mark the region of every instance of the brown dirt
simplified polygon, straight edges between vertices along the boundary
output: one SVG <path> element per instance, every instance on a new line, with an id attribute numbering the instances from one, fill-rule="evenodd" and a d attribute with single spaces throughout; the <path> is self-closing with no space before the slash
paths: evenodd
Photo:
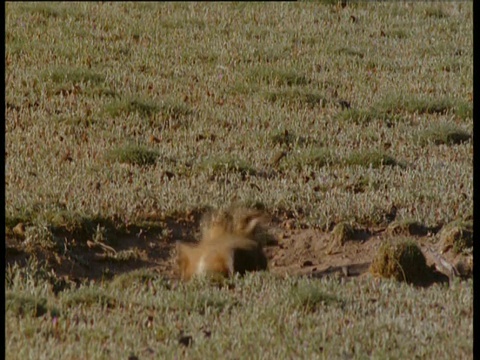
<path id="1" fill-rule="evenodd" d="M 6 265 L 16 262 L 25 263 L 32 253 L 54 270 L 56 276 L 77 282 L 86 279 L 98 280 L 141 268 L 151 268 L 163 276 L 170 278 L 177 278 L 174 257 L 175 240 L 194 241 L 198 225 L 196 221 L 180 220 L 167 223 L 172 233 L 166 241 L 157 233 L 149 232 L 144 230 L 117 238 L 113 249 L 118 252 L 124 250 L 133 250 L 137 255 L 135 259 L 113 260 L 106 255 L 108 251 L 97 245 L 86 246 L 86 241 L 78 242 L 72 238 L 65 237 L 67 249 L 63 254 L 37 249 L 30 253 L 24 250 L 20 240 L 12 236 L 6 236 Z M 275 244 L 269 245 L 265 248 L 269 262 L 269 271 L 281 275 L 301 275 L 320 277 L 331 275 L 350 278 L 367 274 L 369 266 L 382 242 L 393 236 L 385 229 L 366 229 L 356 232 L 354 238 L 331 251 L 332 234 L 313 229 L 294 229 L 291 222 L 281 224 L 277 222 L 272 228 L 272 233 L 277 240 Z M 460 258 L 452 253 L 441 254 L 432 240 L 433 233 L 422 236 L 415 236 L 426 257 L 428 266 L 434 266 L 444 273 L 448 272 L 438 266 L 439 256 L 449 264 L 455 264 Z M 445 275 L 438 273 L 437 281 L 449 280 Z"/>

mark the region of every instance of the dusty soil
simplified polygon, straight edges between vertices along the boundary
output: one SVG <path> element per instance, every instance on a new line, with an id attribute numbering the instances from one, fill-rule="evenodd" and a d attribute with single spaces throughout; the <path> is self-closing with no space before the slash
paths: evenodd
<path id="1" fill-rule="evenodd" d="M 100 244 L 85 240 L 80 241 L 68 235 L 64 237 L 64 251 L 51 251 L 39 248 L 27 250 L 20 238 L 6 235 L 6 265 L 16 262 L 23 264 L 33 253 L 38 258 L 45 261 L 58 278 L 79 282 L 84 279 L 107 279 L 119 274 L 139 268 L 151 268 L 167 278 L 177 278 L 174 258 L 176 241 L 195 241 L 198 222 L 194 220 L 181 220 L 168 222 L 169 235 L 166 240 L 164 235 L 146 229 L 116 238 L 113 245 L 105 247 Z M 294 223 L 277 221 L 272 223 L 271 232 L 275 241 L 264 247 L 269 261 L 269 271 L 281 275 L 300 275 L 316 277 L 328 276 L 349 277 L 363 276 L 368 273 L 369 266 L 382 242 L 392 237 L 385 228 L 379 229 L 366 229 L 356 232 L 354 238 L 341 245 L 331 248 L 332 234 L 313 229 L 296 229 Z M 451 251 L 443 254 L 431 239 L 434 234 L 429 233 L 422 236 L 416 236 L 429 265 L 438 269 L 436 281 L 447 281 L 452 275 L 441 263 L 453 264 L 466 260 L 454 255 Z M 120 253 L 130 254 L 119 259 L 114 257 Z"/>

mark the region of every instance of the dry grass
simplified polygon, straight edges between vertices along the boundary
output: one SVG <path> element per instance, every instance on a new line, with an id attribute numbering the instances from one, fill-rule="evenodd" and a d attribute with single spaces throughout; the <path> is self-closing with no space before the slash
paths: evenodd
<path id="1" fill-rule="evenodd" d="M 168 212 L 221 205 L 228 193 L 245 202 L 257 197 L 273 212 L 279 207 L 305 207 L 310 220 L 321 224 L 333 218 L 360 220 L 359 211 L 372 212 L 373 206 L 388 207 L 392 201 L 401 208 L 400 215 L 431 225 L 452 220 L 472 208 L 471 143 L 454 140 L 472 132 L 471 109 L 471 37 L 465 36 L 453 41 L 455 34 L 471 34 L 468 4 L 447 5 L 437 8 L 430 4 L 404 5 L 387 4 L 340 6 L 303 3 L 269 8 L 269 15 L 257 20 L 255 8 L 232 4 L 216 5 L 210 12 L 202 5 L 173 4 L 169 6 L 105 4 L 91 5 L 14 4 L 7 6 L 6 59 L 7 106 L 6 211 L 10 217 L 41 212 L 58 199 L 66 199 L 67 210 L 93 216 L 100 210 L 102 216 L 138 217 L 134 204 L 142 204 L 145 210 L 158 206 Z M 295 159 L 299 147 L 315 154 L 317 146 L 333 150 L 335 157 L 365 164 L 365 170 L 347 166 L 334 176 L 345 178 L 368 174 L 378 182 L 396 185 L 352 194 L 347 187 L 336 186 L 329 159 L 320 160 L 314 171 L 322 184 L 298 183 L 298 172 L 311 171 L 309 166 L 299 166 Z M 176 162 L 157 161 L 150 167 L 133 170 L 133 185 L 123 164 L 110 164 L 106 154 L 133 144 L 146 148 Z M 292 142 L 292 161 L 285 157 L 281 176 L 256 178 L 254 187 L 244 180 L 244 174 L 266 171 L 278 142 Z M 438 135 L 421 134 L 436 123 L 454 125 L 462 131 L 461 135 L 445 135 L 448 143 L 456 144 L 454 151 L 436 146 Z M 357 155 L 371 150 L 388 154 L 372 161 L 357 160 Z M 211 183 L 212 173 L 234 170 L 228 181 Z M 267 141 L 272 135 L 286 130 L 296 138 Z M 376 166 L 396 162 L 416 165 L 391 169 Z M 438 64 L 459 64 L 448 71 L 433 71 Z M 437 182 L 440 173 L 453 173 L 452 182 Z M 268 29 L 275 27 L 282 18 L 282 27 L 273 38 Z M 161 172 L 178 174 L 165 185 Z M 240 15 L 229 23 L 222 23 L 226 13 Z M 42 46 L 32 44 L 30 40 L 41 34 Z M 316 196 L 315 186 L 326 188 L 323 196 Z M 428 14 L 439 10 L 447 16 L 439 18 Z M 419 207 L 418 194 L 430 199 Z M 429 34 L 435 34 L 434 44 L 424 30 L 428 23 Z M 355 45 L 342 35 L 348 33 L 355 39 Z M 100 191 L 94 191 L 97 182 L 104 184 Z M 389 35 L 403 29 L 402 37 Z M 130 21 L 127 29 L 122 25 L 126 17 Z M 427 140 L 417 143 L 418 134 Z M 231 91 L 239 87 L 248 92 Z"/>
<path id="2" fill-rule="evenodd" d="M 426 289 L 418 289 L 402 283 L 369 279 L 345 282 L 330 279 L 280 278 L 264 273 L 255 273 L 214 286 L 208 281 L 195 281 L 185 285 L 167 281 L 157 274 L 145 271 L 115 279 L 109 282 L 82 284 L 77 288 L 66 289 L 55 295 L 48 280 L 39 275 L 25 283 L 25 272 L 18 272 L 6 288 L 8 304 L 6 314 L 6 353 L 8 358 L 17 359 L 33 356 L 58 357 L 73 359 L 79 356 L 93 358 L 140 356 L 173 358 L 242 357 L 248 348 L 250 356 L 274 359 L 296 356 L 303 358 L 365 358 L 406 357 L 414 353 L 427 358 L 459 356 L 472 357 L 473 286 L 471 281 L 453 282 L 450 287 L 437 285 Z M 28 305 L 18 300 L 28 298 L 30 304 L 41 303 L 42 308 Z M 446 318 L 455 331 L 445 327 Z M 24 312 L 17 312 L 20 303 Z"/>

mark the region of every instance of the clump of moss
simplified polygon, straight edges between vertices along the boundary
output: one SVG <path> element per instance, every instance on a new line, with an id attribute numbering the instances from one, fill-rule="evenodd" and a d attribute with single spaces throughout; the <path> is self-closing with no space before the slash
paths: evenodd
<path id="1" fill-rule="evenodd" d="M 431 276 L 431 269 L 427 267 L 426 259 L 419 246 L 412 239 L 403 239 L 395 241 L 387 241 L 381 245 L 369 269 L 372 274 L 386 278 L 393 278 L 398 281 L 404 281 L 408 283 L 419 284 L 427 282 Z"/>
<path id="2" fill-rule="evenodd" d="M 442 252 L 446 252 L 451 249 L 457 254 L 463 252 L 468 249 L 473 247 L 473 221 L 455 221 L 448 224 L 441 230 L 440 237 L 440 247 Z"/>

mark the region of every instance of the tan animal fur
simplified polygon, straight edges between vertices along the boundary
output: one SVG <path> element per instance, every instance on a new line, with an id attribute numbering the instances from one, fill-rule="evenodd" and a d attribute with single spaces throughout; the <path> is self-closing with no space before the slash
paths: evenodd
<path id="1" fill-rule="evenodd" d="M 177 263 L 180 271 L 180 275 L 183 280 L 190 280 L 193 276 L 211 274 L 220 275 L 228 277 L 236 273 L 243 274 L 248 271 L 267 270 L 267 259 L 263 251 L 261 242 L 257 235 L 266 219 L 262 212 L 243 208 L 232 208 L 228 210 L 214 212 L 204 217 L 201 226 L 201 239 L 199 243 L 194 245 L 182 243 L 177 243 Z"/>

